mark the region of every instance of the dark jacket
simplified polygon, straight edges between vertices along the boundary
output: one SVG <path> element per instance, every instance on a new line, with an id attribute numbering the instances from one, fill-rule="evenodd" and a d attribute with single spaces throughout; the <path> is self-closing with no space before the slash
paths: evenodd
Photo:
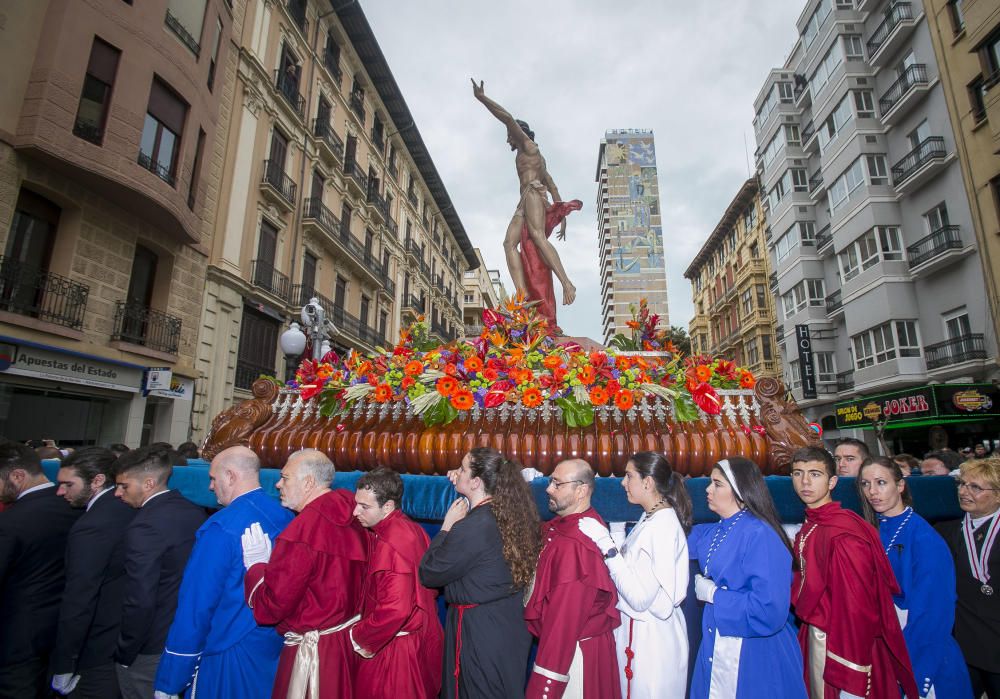
<path id="1" fill-rule="evenodd" d="M 64 584 L 64 557 L 68 533 L 81 512 L 72 508 L 63 497 L 56 495 L 57 488 L 53 486 L 27 494 L 0 513 L 0 666 L 48 655 L 54 643 L 59 607 Z"/>
<path id="2" fill-rule="evenodd" d="M 186 563 L 194 543 L 195 533 L 207 518 L 204 509 L 190 502 L 177 491 L 172 490 L 156 496 L 139 509 L 126 531 L 124 537 L 126 588 L 116 652 L 113 660 L 125 666 L 131 665 L 138 655 L 159 654 L 163 651 L 167 634 L 175 612 L 179 589 Z"/>
<path id="3" fill-rule="evenodd" d="M 66 556 L 66 584 L 61 605 L 55 649 L 52 656 L 51 667 L 55 674 L 72 673 L 112 662 L 116 645 L 126 584 L 125 571 L 124 533 L 137 511 L 116 497 L 112 489 L 99 497 L 89 510 L 85 511 L 70 530 Z"/>

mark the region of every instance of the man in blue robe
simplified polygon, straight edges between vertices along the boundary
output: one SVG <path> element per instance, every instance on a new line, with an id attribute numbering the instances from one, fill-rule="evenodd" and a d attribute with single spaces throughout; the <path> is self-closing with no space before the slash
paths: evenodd
<path id="1" fill-rule="evenodd" d="M 273 541 L 292 519 L 293 514 L 261 489 L 259 477 L 260 463 L 258 457 L 246 447 L 233 447 L 220 453 L 211 463 L 209 472 L 210 486 L 222 508 L 197 531 L 195 545 L 185 570 L 176 612 L 159 666 L 154 686 L 156 699 L 170 699 L 188 688 L 200 698 L 218 698 L 265 699 L 270 696 L 283 639 L 272 627 L 258 627 L 244 597 L 244 566 L 241 537 L 245 529 L 256 521 Z"/>

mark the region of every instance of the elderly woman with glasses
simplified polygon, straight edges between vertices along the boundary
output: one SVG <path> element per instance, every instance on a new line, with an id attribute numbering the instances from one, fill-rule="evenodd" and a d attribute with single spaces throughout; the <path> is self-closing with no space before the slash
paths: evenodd
<path id="1" fill-rule="evenodd" d="M 940 530 L 952 553 L 957 576 L 957 599 L 954 633 L 965 659 L 971 679 L 974 696 L 979 697 L 984 693 L 991 699 L 1000 698 L 1000 545 L 996 545 L 1000 530 L 1000 457 L 967 460 L 960 467 L 958 486 L 959 505 L 965 513 L 964 519 L 941 526 Z"/>
<path id="2" fill-rule="evenodd" d="M 962 654 L 951 633 L 955 620 L 955 567 L 946 544 L 928 522 L 914 512 L 910 493 L 899 463 L 886 457 L 872 457 L 864 462 L 855 483 L 865 519 L 879 530 L 880 538 L 900 589 L 893 599 L 921 697 L 934 697 L 938 699 L 970 699 L 972 690 Z"/>

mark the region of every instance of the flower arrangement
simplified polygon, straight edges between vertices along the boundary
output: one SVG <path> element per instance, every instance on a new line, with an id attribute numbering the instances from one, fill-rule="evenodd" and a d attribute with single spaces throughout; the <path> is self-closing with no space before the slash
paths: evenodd
<path id="1" fill-rule="evenodd" d="M 615 349 L 586 351 L 575 342 L 558 342 L 531 304 L 519 296 L 483 312 L 484 329 L 478 338 L 439 345 L 430 341 L 423 317 L 401 333 L 400 343 L 367 358 L 353 352 L 344 362 L 332 352 L 318 362 L 304 360 L 290 386 L 299 389 L 304 400 L 320 394 L 320 413 L 329 416 L 342 414 L 360 400 L 382 404 L 405 403 L 429 425 L 450 423 L 462 412 L 477 408 L 494 408 L 505 404 L 534 409 L 546 403 L 560 407 L 563 419 L 570 428 L 592 425 L 595 407 L 612 406 L 627 412 L 654 398 L 673 401 L 675 417 L 682 422 L 698 419 L 698 408 L 712 416 L 722 409 L 717 389 L 753 388 L 755 381 L 752 372 L 729 361 L 700 355 L 684 357 L 657 330 L 658 317 L 649 314 L 643 302 L 635 315 L 634 338 L 640 349 L 658 349 L 656 356 L 644 356 Z"/>

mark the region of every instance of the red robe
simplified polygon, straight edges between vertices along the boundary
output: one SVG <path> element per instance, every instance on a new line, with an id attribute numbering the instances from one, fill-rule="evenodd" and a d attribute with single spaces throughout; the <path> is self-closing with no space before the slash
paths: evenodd
<path id="1" fill-rule="evenodd" d="M 353 642 L 375 657 L 361 660 L 355 685 L 355 696 L 367 699 L 431 699 L 440 693 L 442 678 L 443 630 L 437 614 L 436 592 L 421 585 L 418 576 L 419 563 L 429 546 L 428 536 L 420 526 L 396 509 L 370 530 L 371 550 L 368 575 L 364 586 L 361 619 L 350 631 Z"/>
<path id="2" fill-rule="evenodd" d="M 553 273 L 542 258 L 532 240 L 525 220 L 522 226 L 520 254 L 525 277 L 527 300 L 536 300 L 540 302 L 536 308 L 539 314 L 548 321 L 550 331 L 555 332 L 558 327 L 556 321 L 556 302 L 553 283 Z M 555 227 L 572 212 L 582 208 L 582 203 L 579 199 L 566 202 L 559 202 L 546 206 L 545 234 L 548 239 Z"/>
<path id="3" fill-rule="evenodd" d="M 245 595 L 257 622 L 262 625 L 276 625 L 279 633 L 291 631 L 297 633 L 334 628 L 359 613 L 367 555 L 366 533 L 353 516 L 355 501 L 352 492 L 340 489 L 322 495 L 304 508 L 275 540 L 270 562 L 253 565 L 245 575 Z M 320 636 L 318 647 L 321 696 L 312 699 L 353 696 L 353 684 L 360 657 L 353 651 L 348 632 L 344 631 Z M 285 645 L 281 653 L 272 695 L 274 699 L 285 699 L 298 646 Z"/>
<path id="4" fill-rule="evenodd" d="M 796 538 L 794 550 L 798 559 L 803 537 L 808 536 L 804 549 L 804 569 L 794 571 L 791 599 L 796 615 L 804 622 L 799 632 L 799 640 L 805 662 L 805 683 L 810 686 L 809 667 L 808 624 L 826 633 L 827 653 L 823 670 L 824 696 L 811 699 L 837 699 L 840 690 L 875 699 L 899 699 L 900 686 L 908 697 L 919 697 L 905 643 L 894 608 L 892 595 L 900 591 L 876 530 L 853 512 L 842 509 L 839 503 L 833 502 L 814 509 L 807 509 L 805 523 Z"/>
<path id="5" fill-rule="evenodd" d="M 613 630 L 621 624 L 617 607 L 617 593 L 601 553 L 594 543 L 578 529 L 580 518 L 591 517 L 603 522 L 594 508 L 581 513 L 556 518 L 542 525 L 543 548 L 539 558 L 533 591 L 525 610 L 525 618 L 528 628 L 538 639 L 538 652 L 525 694 L 526 699 L 560 699 L 566 688 L 566 680 L 578 642 L 583 656 L 584 696 L 588 699 L 621 699 L 621 688 Z"/>

